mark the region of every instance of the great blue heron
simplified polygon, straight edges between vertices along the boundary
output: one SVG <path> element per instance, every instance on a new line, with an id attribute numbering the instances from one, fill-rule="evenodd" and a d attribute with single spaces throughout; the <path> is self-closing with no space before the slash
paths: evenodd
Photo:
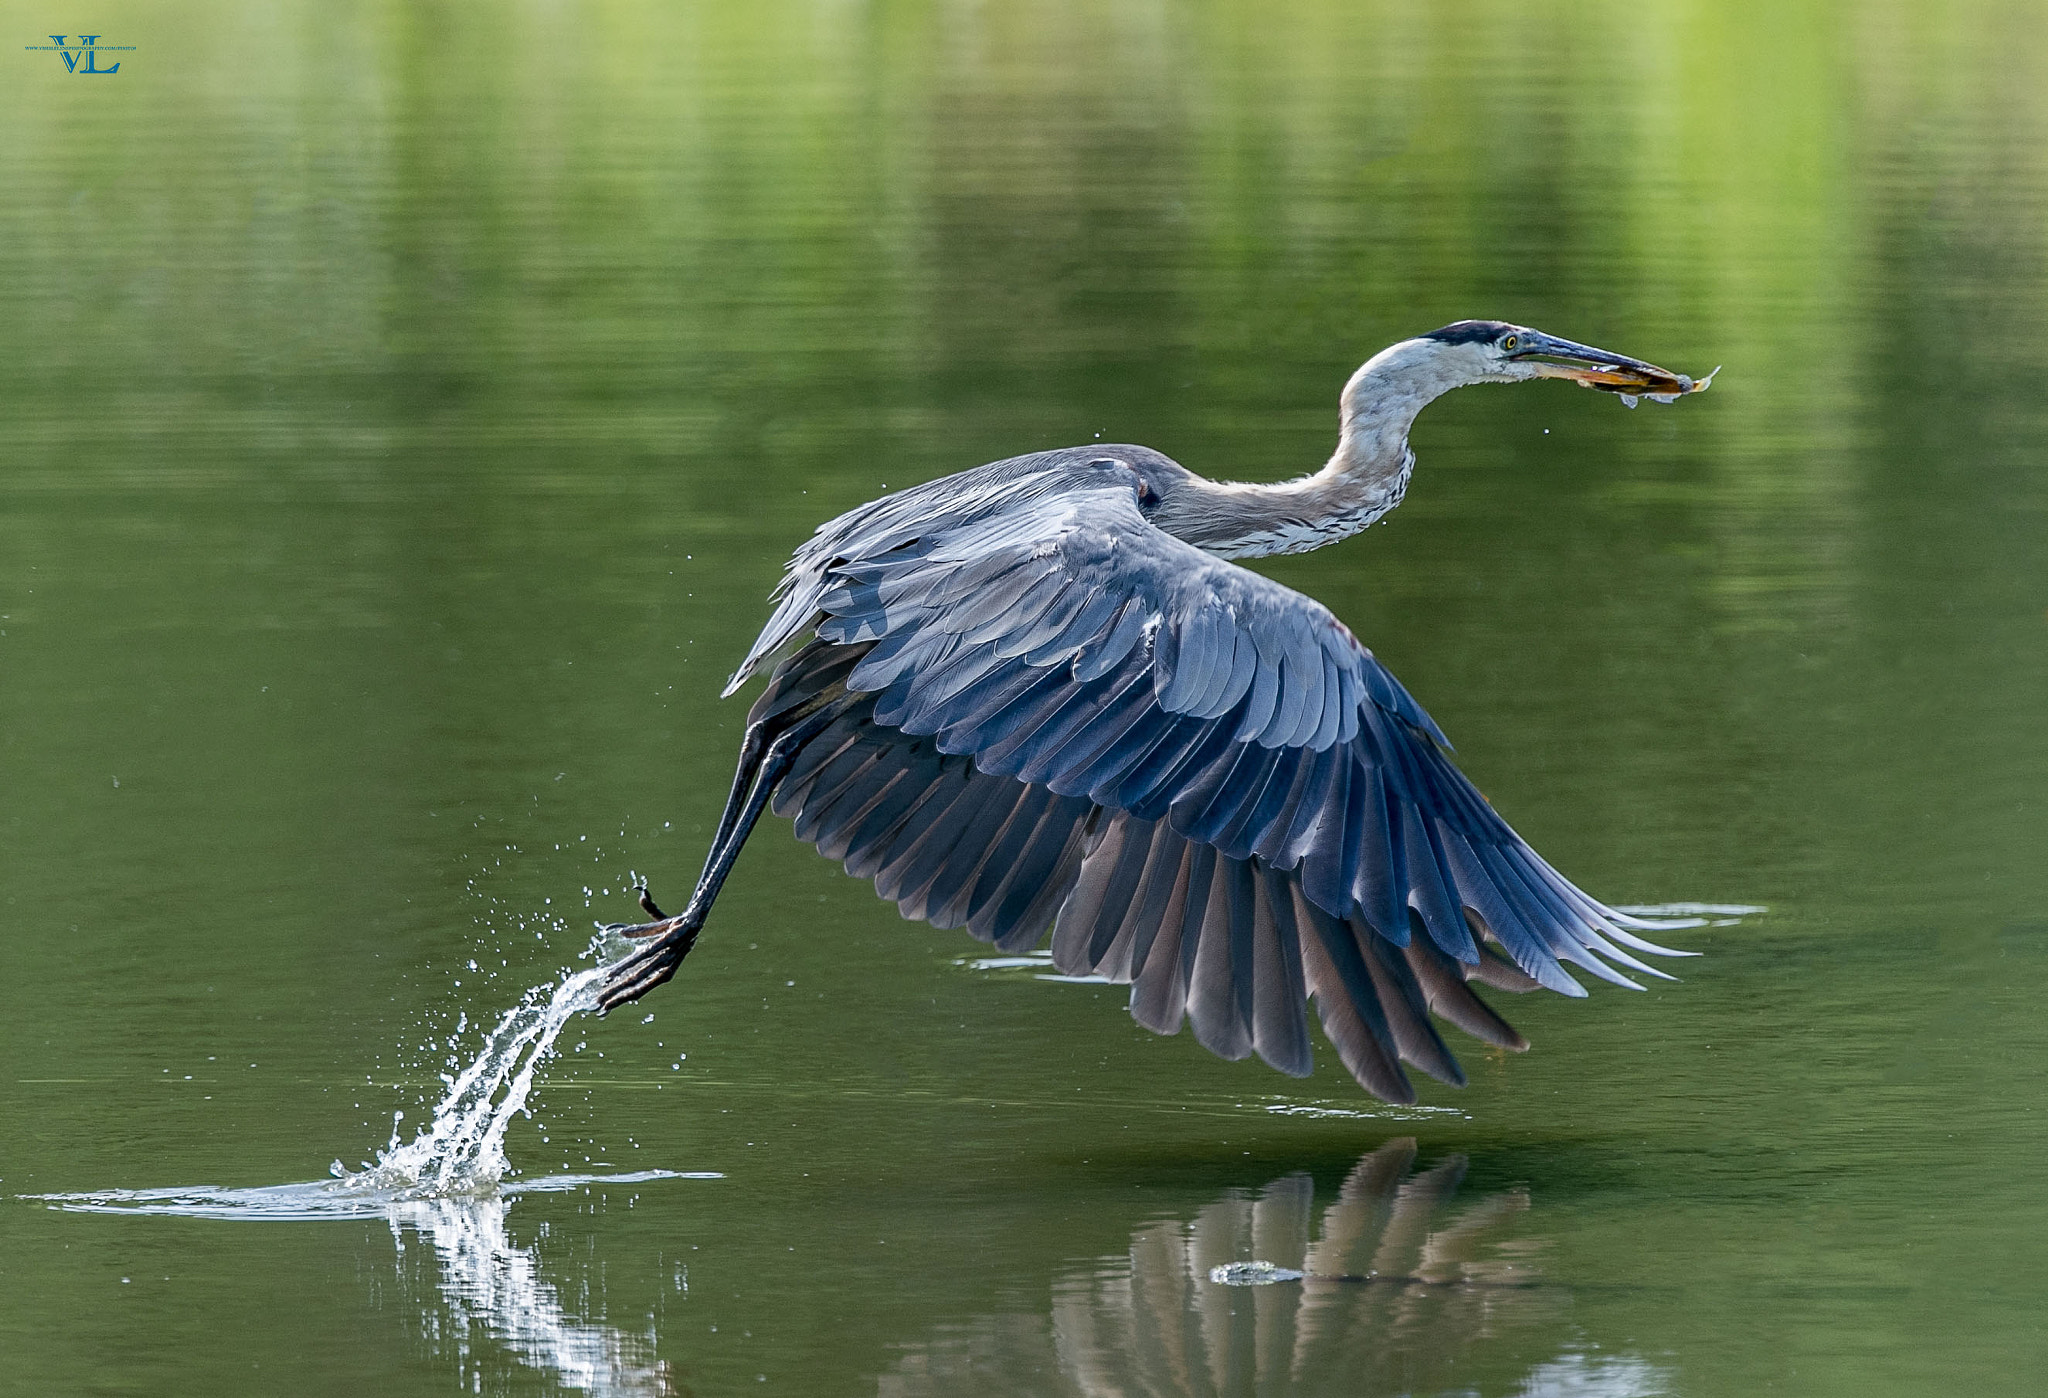
<path id="1" fill-rule="evenodd" d="M 1149 1030 L 1176 1033 L 1185 1015 L 1202 1045 L 1232 1060 L 1252 1054 L 1297 1077 L 1312 1066 L 1304 1001 L 1311 995 L 1344 1065 L 1368 1091 L 1396 1103 L 1415 1100 L 1401 1059 L 1453 1085 L 1465 1078 L 1431 1022 L 1431 1012 L 1490 1044 L 1520 1051 L 1527 1042 L 1467 986 L 1586 994 L 1561 963 L 1634 987 L 1610 962 L 1661 977 L 1628 950 L 1675 954 L 1634 934 L 1669 926 L 1604 907 L 1563 878 L 1518 837 L 1448 760 L 1445 735 L 1386 669 L 1319 603 L 1227 560 L 1310 551 L 1358 532 L 1399 504 L 1414 465 L 1407 432 L 1422 407 L 1457 386 L 1550 377 L 1664 402 L 1708 385 L 1636 360 L 1499 321 L 1464 321 L 1390 347 L 1359 368 L 1342 391 L 1340 444 L 1321 471 L 1274 485 L 1208 481 L 1145 446 L 1081 446 L 1001 460 L 884 497 L 829 521 L 795 552 L 777 590 L 779 605 L 724 693 L 807 633 L 811 638 L 776 666 L 751 712 L 731 793 L 688 907 L 669 918 L 640 890 L 651 923 L 612 929 L 648 940 L 609 974 L 599 1004 L 607 1012 L 666 981 L 691 949 L 740 848 L 765 808 L 794 818 L 795 832 L 914 917 L 1022 951 L 1051 927 L 1055 966 L 1132 985 L 1130 1011 Z"/>

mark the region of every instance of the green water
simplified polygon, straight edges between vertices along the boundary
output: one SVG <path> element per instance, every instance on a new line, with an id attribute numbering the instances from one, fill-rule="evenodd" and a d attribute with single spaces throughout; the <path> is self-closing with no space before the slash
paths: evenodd
<path id="1" fill-rule="evenodd" d="M 135 45 L 114 77 L 68 75 L 54 53 L 0 52 L 0 1310 L 0 1392 L 34 1394 L 840 1393 L 1697 1395 L 2017 1392 L 2048 1363 L 2044 974 L 2048 974 L 2048 32 L 2029 3 L 1287 3 L 240 5 L 100 6 L 101 43 Z M 1331 604 L 1432 710 L 1493 802 L 1565 873 L 1608 901 L 1767 903 L 1769 915 L 1687 934 L 1682 984 L 1508 1005 L 1533 1053 L 1464 1052 L 1473 1085 L 1383 1110 L 1333 1064 L 1300 1082 L 1135 1027 L 1117 990 L 970 967 L 979 944 L 912 924 L 768 822 L 682 976 L 634 1011 L 572 1027 L 507 1148 L 523 1173 L 721 1172 L 352 1221 L 271 1223 L 59 1213 L 21 1194 L 311 1180 L 422 1123 L 449 1049 L 582 953 L 591 920 L 629 917 L 633 872 L 673 899 L 697 871 L 743 713 L 714 696 L 758 624 L 781 557 L 819 520 L 882 491 L 1010 453 L 1095 439 L 1148 442 L 1202 472 L 1272 479 L 1321 462 L 1343 377 L 1384 343 L 1466 315 L 1510 319 L 1719 379 L 1706 397 L 1636 412 L 1556 383 L 1458 393 L 1424 416 L 1408 503 L 1365 537 L 1267 570 Z M 1213 1287 L 1207 1266 L 1254 1257 L 1297 1268 L 1382 1280 Z M 12 11 L 11 45 L 89 21 L 47 5 Z"/>

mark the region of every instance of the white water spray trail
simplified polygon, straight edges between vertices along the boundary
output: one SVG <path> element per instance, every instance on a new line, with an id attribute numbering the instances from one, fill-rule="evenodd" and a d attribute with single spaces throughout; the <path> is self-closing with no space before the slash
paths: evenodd
<path id="1" fill-rule="evenodd" d="M 443 1079 L 450 1085 L 427 1126 L 409 1144 L 399 1145 L 396 1125 L 389 1145 L 379 1153 L 377 1163 L 360 1172 L 347 1172 L 337 1160 L 330 1169 L 344 1189 L 370 1191 L 395 1199 L 442 1197 L 492 1193 L 510 1168 L 502 1144 L 512 1118 L 524 1109 L 537 1070 L 551 1055 L 557 1038 L 573 1015 L 595 1008 L 597 988 L 610 968 L 601 965 L 568 976 L 557 985 L 531 988 L 501 1019 L 471 1063 L 457 1076 Z"/>

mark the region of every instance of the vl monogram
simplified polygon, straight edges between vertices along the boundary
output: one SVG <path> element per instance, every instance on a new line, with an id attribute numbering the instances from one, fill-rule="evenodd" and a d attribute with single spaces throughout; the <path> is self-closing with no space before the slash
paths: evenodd
<path id="1" fill-rule="evenodd" d="M 119 71 L 121 65 L 119 60 L 108 67 L 98 67 L 96 61 L 99 55 L 115 51 L 134 52 L 134 46 L 98 45 L 98 35 L 81 35 L 76 45 L 67 44 L 65 35 L 51 35 L 53 45 L 24 47 L 31 51 L 55 51 L 59 53 L 68 72 L 83 75 L 113 75 Z"/>

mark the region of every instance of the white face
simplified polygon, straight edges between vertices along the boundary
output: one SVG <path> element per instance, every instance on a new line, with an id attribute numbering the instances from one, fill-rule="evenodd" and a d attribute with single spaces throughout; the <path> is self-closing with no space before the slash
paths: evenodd
<path id="1" fill-rule="evenodd" d="M 1462 356 L 1449 361 L 1462 364 L 1469 375 L 1467 382 L 1519 382 L 1541 377 L 1536 361 L 1509 357 L 1530 338 L 1530 333 L 1518 328 L 1511 328 L 1489 341 L 1440 346 L 1446 352 L 1463 352 Z"/>
<path id="2" fill-rule="evenodd" d="M 1535 363 L 1510 359 L 1504 336 L 1485 341 L 1451 343 L 1424 337 L 1399 342 L 1375 356 L 1353 376 L 1344 393 L 1348 407 L 1364 406 L 1361 397 L 1369 384 L 1373 392 L 1366 396 L 1427 401 L 1453 389 L 1474 384 L 1520 382 L 1541 376 Z"/>

